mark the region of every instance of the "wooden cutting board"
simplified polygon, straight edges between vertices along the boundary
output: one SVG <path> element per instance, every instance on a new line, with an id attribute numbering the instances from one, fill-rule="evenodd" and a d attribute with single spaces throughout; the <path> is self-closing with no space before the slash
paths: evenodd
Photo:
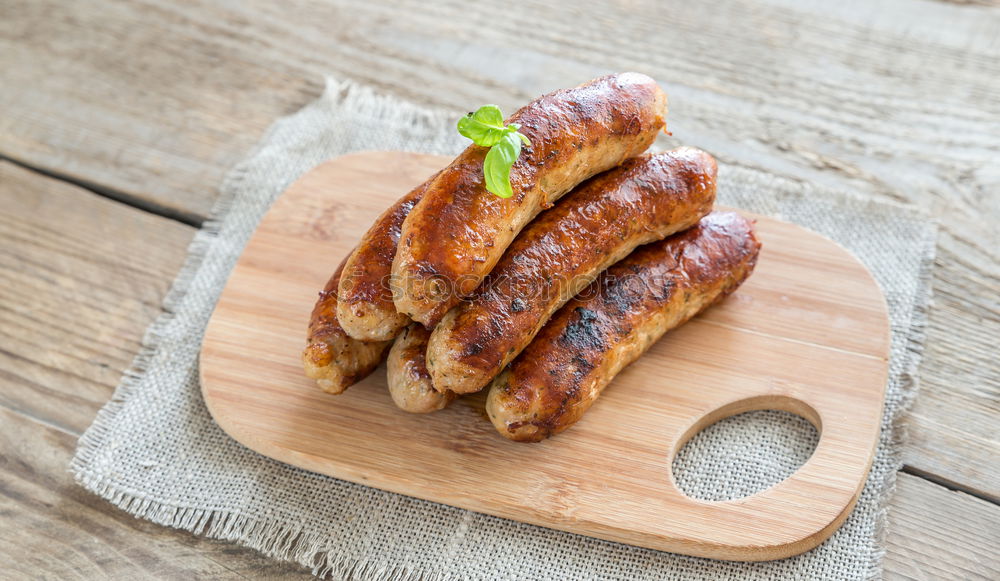
<path id="1" fill-rule="evenodd" d="M 448 409 L 431 415 L 410 415 L 395 408 L 387 392 L 384 367 L 340 396 L 324 394 L 303 376 L 299 358 L 313 301 L 335 267 L 383 209 L 449 161 L 443 157 L 374 151 L 340 157 L 315 168 L 292 185 L 265 216 L 237 264 L 208 325 L 201 354 L 201 381 L 205 401 L 218 424 L 239 442 L 264 455 L 312 471 L 403 494 L 538 525 L 661 550 L 728 560 L 771 560 L 801 553 L 823 542 L 848 516 L 866 479 L 880 430 L 889 341 L 886 304 L 873 278 L 852 255 L 828 239 L 797 226 L 757 216 L 763 249 L 755 273 L 735 295 L 659 341 L 646 355 L 619 375 L 585 417 L 572 429 L 540 444 L 515 444 L 498 435 L 482 411 L 482 395 L 460 399 Z M 787 410 L 809 419 L 822 433 L 810 460 L 787 480 L 749 498 L 723 502 L 693 501 L 674 487 L 671 460 L 686 441 L 704 427 L 727 416 L 757 408 Z"/>

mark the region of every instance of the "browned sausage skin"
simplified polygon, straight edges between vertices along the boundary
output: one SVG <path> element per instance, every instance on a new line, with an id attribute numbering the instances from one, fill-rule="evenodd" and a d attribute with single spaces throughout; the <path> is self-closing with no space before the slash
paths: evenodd
<path id="1" fill-rule="evenodd" d="M 430 332 L 419 323 L 411 323 L 395 340 L 387 358 L 387 375 L 389 391 L 393 400 L 400 409 L 413 413 L 428 413 L 442 409 L 451 403 L 458 395 L 449 391 L 441 393 L 433 389 L 429 373 L 425 364 L 425 354 Z"/>
<path id="2" fill-rule="evenodd" d="M 316 380 L 320 388 L 331 394 L 341 394 L 346 388 L 367 376 L 378 366 L 391 345 L 392 341 L 364 342 L 353 339 L 345 333 L 337 318 L 337 289 L 346 261 L 340 264 L 322 291 L 311 315 L 306 348 L 301 356 L 306 376 Z"/>
<path id="3" fill-rule="evenodd" d="M 367 341 L 385 341 L 393 339 L 410 321 L 409 317 L 396 310 L 388 283 L 402 225 L 407 215 L 423 196 L 430 180 L 415 188 L 385 211 L 370 228 L 347 260 L 338 289 L 337 317 L 346 334 L 356 339 Z"/>
<path id="4" fill-rule="evenodd" d="M 566 429 L 579 420 L 617 373 L 644 353 L 657 339 L 738 288 L 753 270 L 760 248 L 750 221 L 734 213 L 716 212 L 704 218 L 696 227 L 661 241 L 640 248 L 601 275 L 599 279 L 559 310 L 520 356 L 492 383 L 485 407 L 497 431 L 512 440 L 534 443 Z"/>
<path id="5" fill-rule="evenodd" d="M 641 245 L 690 227 L 711 211 L 715 196 L 716 161 L 708 154 L 693 148 L 681 148 L 664 153 L 637 157 L 586 182 L 523 230 L 474 297 L 451 310 L 433 331 L 428 349 L 428 366 L 436 389 L 466 393 L 480 390 L 527 345 L 552 314 L 603 271 Z"/>
<path id="6" fill-rule="evenodd" d="M 432 328 L 452 306 L 471 294 L 492 269 L 516 235 L 534 217 L 586 178 L 611 168 L 647 149 L 665 124 L 666 96 L 651 78 L 634 72 L 598 78 L 578 87 L 547 94 L 519 110 L 507 121 L 521 124 L 520 132 L 530 139 L 510 171 L 513 198 L 502 199 L 486 191 L 483 179 L 483 161 L 488 149 L 473 144 L 430 182 L 423 198 L 405 219 L 393 267 L 393 294 L 397 310 Z"/>

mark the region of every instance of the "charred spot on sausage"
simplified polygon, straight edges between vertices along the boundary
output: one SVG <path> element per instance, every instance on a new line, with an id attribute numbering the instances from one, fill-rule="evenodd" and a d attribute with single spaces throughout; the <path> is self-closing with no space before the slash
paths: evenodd
<path id="1" fill-rule="evenodd" d="M 581 307 L 577 307 L 573 310 L 577 316 L 574 321 L 567 325 L 559 339 L 559 343 L 578 350 L 588 349 L 595 350 L 603 350 L 606 344 L 601 333 L 597 315 L 594 311 Z"/>

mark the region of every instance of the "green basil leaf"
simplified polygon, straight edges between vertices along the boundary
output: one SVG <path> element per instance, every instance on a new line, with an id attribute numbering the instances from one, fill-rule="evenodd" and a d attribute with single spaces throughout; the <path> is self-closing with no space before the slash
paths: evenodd
<path id="1" fill-rule="evenodd" d="M 473 118 L 484 125 L 499 129 L 504 129 L 503 120 L 503 115 L 498 106 L 490 104 L 481 107 L 473 114 Z"/>
<path id="2" fill-rule="evenodd" d="M 484 171 L 485 185 L 488 191 L 502 198 L 511 198 L 513 194 L 510 178 L 511 167 L 518 157 L 521 149 L 521 140 L 518 133 L 505 133 L 499 142 L 492 147 L 487 154 L 484 161 Z"/>
<path id="3" fill-rule="evenodd" d="M 465 116 L 460 119 L 457 126 L 459 133 L 473 141 L 477 145 L 485 147 L 491 147 L 500 141 L 508 131 L 504 126 L 502 113 L 496 105 L 485 105 L 476 111 Z"/>
<path id="4" fill-rule="evenodd" d="M 471 117 L 467 116 L 460 119 L 458 125 L 458 130 L 460 134 L 470 139 L 477 145 L 485 147 L 490 147 L 496 144 L 502 138 L 504 131 L 485 126 L 475 120 Z"/>
<path id="5" fill-rule="evenodd" d="M 511 167 L 520 155 L 522 144 L 531 146 L 529 139 L 519 132 L 520 124 L 514 122 L 504 127 L 502 111 L 496 105 L 485 105 L 461 118 L 457 124 L 459 133 L 473 141 L 476 145 L 489 148 L 483 166 L 485 187 L 490 192 L 502 198 L 511 198 L 513 194 L 510 178 Z"/>

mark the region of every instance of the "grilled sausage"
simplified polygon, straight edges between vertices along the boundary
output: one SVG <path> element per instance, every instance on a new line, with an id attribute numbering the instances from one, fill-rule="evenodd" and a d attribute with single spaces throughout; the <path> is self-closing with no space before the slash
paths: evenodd
<path id="1" fill-rule="evenodd" d="M 332 394 L 342 393 L 346 388 L 367 376 L 378 366 L 391 345 L 392 341 L 366 342 L 355 340 L 346 334 L 337 319 L 337 290 L 346 260 L 336 270 L 322 291 L 311 315 L 306 348 L 301 356 L 306 375 L 315 380 L 321 389 Z"/>
<path id="2" fill-rule="evenodd" d="M 471 294 L 492 269 L 516 235 L 534 217 L 586 178 L 611 168 L 647 149 L 665 124 L 666 96 L 652 79 L 636 72 L 601 77 L 575 88 L 557 91 L 541 97 L 518 111 L 507 121 L 521 124 L 521 131 L 532 143 L 524 148 L 509 173 L 514 196 L 504 200 L 488 192 L 484 187 L 483 162 L 488 149 L 473 144 L 428 183 L 426 194 L 405 219 L 393 267 L 393 295 L 397 310 L 432 328 L 450 308 Z"/>
<path id="3" fill-rule="evenodd" d="M 466 393 L 480 390 L 526 347 L 553 313 L 597 277 L 600 272 L 628 255 L 637 246 L 660 239 L 692 226 L 710 212 L 715 198 L 716 161 L 708 154 L 693 148 L 681 148 L 664 153 L 637 157 L 582 184 L 555 207 L 541 215 L 520 234 L 474 297 L 450 311 L 433 331 L 428 348 L 428 365 L 435 389 Z"/>
<path id="4" fill-rule="evenodd" d="M 355 339 L 369 341 L 384 341 L 393 339 L 410 321 L 409 317 L 396 311 L 388 283 L 403 221 L 424 194 L 428 181 L 411 191 L 383 213 L 370 228 L 347 260 L 338 289 L 337 317 L 345 332 Z"/>
<path id="5" fill-rule="evenodd" d="M 419 323 L 412 323 L 395 339 L 387 360 L 387 374 L 389 391 L 393 400 L 400 409 L 413 413 L 428 413 L 442 409 L 451 403 L 457 394 L 449 391 L 441 393 L 433 389 L 428 371 L 425 365 L 425 353 L 430 332 Z"/>
<path id="6" fill-rule="evenodd" d="M 608 270 L 588 288 L 560 309 L 519 357 L 492 383 L 485 408 L 496 429 L 508 439 L 534 443 L 564 430 L 579 420 L 617 373 L 640 356 L 662 335 L 735 290 L 752 273 L 760 247 L 749 221 L 734 213 L 714 212 L 702 220 L 698 226 L 660 242 L 644 246 Z"/>

